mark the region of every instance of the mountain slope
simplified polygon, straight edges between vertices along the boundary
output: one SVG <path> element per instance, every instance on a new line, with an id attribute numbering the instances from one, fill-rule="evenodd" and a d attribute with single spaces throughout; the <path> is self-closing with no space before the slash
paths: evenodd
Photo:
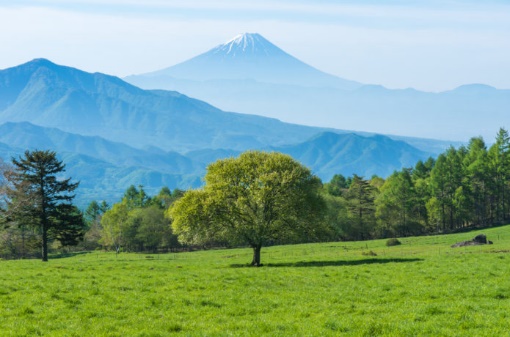
<path id="1" fill-rule="evenodd" d="M 370 178 L 373 174 L 385 177 L 404 167 L 413 167 L 417 161 L 427 159 L 431 155 L 419 150 L 402 141 L 396 141 L 384 136 L 378 135 L 370 137 L 365 137 L 354 134 L 340 134 L 325 132 L 314 137 L 308 141 L 297 145 L 275 148 L 276 150 L 290 155 L 312 169 L 320 177 L 325 181 L 329 181 L 334 174 L 340 173 L 347 177 L 356 174 Z"/>
<path id="2" fill-rule="evenodd" d="M 0 126 L 0 158 L 7 162 L 13 157 L 21 156 L 25 150 L 55 150 L 66 165 L 66 176 L 80 182 L 80 188 L 76 191 L 78 204 L 83 207 L 92 200 L 106 200 L 110 202 L 116 201 L 130 185 L 143 185 L 145 190 L 151 194 L 155 194 L 164 186 L 186 189 L 200 186 L 201 182 L 200 178 L 204 172 L 204 165 L 176 153 L 155 152 L 151 150 L 142 150 L 130 147 L 124 144 L 108 141 L 99 137 L 82 136 L 64 132 L 58 129 L 41 127 L 25 122 L 18 123 L 6 123 Z"/>
<path id="3" fill-rule="evenodd" d="M 175 152 L 162 152 L 156 153 L 131 147 L 122 143 L 112 142 L 96 136 L 82 136 L 65 132 L 55 128 L 46 128 L 34 125 L 27 122 L 14 123 L 8 122 L 0 126 L 0 142 L 8 144 L 17 148 L 34 149 L 55 149 L 59 152 L 72 153 L 91 157 L 121 167 L 135 167 L 155 170 L 166 173 L 173 174 L 180 174 L 187 172 L 191 174 L 195 174 L 202 171 L 202 168 L 191 160 Z"/>
<path id="4" fill-rule="evenodd" d="M 58 128 L 65 131 L 85 135 L 96 135 L 111 140 L 125 143 L 135 147 L 153 146 L 168 150 L 181 151 L 201 149 L 205 147 L 240 150 L 272 144 L 287 144 L 302 141 L 316 133 L 320 129 L 283 123 L 275 119 L 270 119 L 257 116 L 224 112 L 204 102 L 187 97 L 176 92 L 142 90 L 115 77 L 97 73 L 91 74 L 70 67 L 60 66 L 43 59 L 38 59 L 19 66 L 0 71 L 0 123 L 25 121 L 42 126 Z"/>

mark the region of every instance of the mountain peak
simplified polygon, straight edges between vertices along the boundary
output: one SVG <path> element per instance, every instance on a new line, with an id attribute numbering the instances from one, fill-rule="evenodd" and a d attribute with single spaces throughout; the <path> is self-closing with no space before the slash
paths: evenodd
<path id="1" fill-rule="evenodd" d="M 44 65 L 50 64 L 48 65 L 54 65 L 54 63 L 47 59 L 43 58 L 36 58 L 26 63 L 32 64 L 31 63 L 35 64 Z"/>
<path id="2" fill-rule="evenodd" d="M 462 85 L 452 90 L 453 92 L 471 94 L 489 92 L 497 91 L 497 89 L 491 86 L 483 84 L 475 83 L 471 84 Z"/>
<path id="3" fill-rule="evenodd" d="M 218 55 L 219 53 L 225 57 L 235 57 L 268 56 L 287 55 L 284 51 L 274 45 L 258 33 L 244 33 L 236 36 L 225 43 L 218 46 L 209 51 L 209 53 Z"/>
<path id="4" fill-rule="evenodd" d="M 44 67 L 51 67 L 56 66 L 56 64 L 47 59 L 43 58 L 36 58 L 32 60 L 13 68 L 23 67 L 27 67 L 31 69 L 35 68 Z"/>
<path id="5" fill-rule="evenodd" d="M 260 34 L 256 33 L 243 33 L 236 36 L 230 40 L 225 43 L 226 44 L 239 44 L 244 43 L 242 44 L 249 43 L 254 43 L 256 39 L 263 39 L 265 40 Z"/>

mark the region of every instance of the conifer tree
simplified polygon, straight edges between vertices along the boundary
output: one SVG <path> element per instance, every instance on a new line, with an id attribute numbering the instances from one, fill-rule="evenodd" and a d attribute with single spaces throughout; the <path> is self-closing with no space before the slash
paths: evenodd
<path id="1" fill-rule="evenodd" d="M 62 245 L 75 245 L 83 234 L 83 218 L 81 213 L 72 203 L 74 196 L 73 191 L 77 188 L 79 183 L 72 183 L 70 178 L 66 179 L 60 179 L 59 175 L 65 171 L 65 165 L 57 159 L 55 151 L 25 151 L 24 156 L 17 159 L 12 159 L 14 170 L 7 178 L 9 182 L 6 194 L 7 198 L 6 207 L 10 217 L 10 222 L 21 226 L 26 225 L 35 227 L 41 234 L 42 261 L 48 261 L 48 244 L 51 239 L 58 239 Z"/>

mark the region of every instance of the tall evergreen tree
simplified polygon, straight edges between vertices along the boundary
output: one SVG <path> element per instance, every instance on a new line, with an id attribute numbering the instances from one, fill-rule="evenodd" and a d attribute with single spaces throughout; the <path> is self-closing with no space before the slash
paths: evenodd
<path id="1" fill-rule="evenodd" d="M 375 224 L 375 204 L 374 204 L 376 188 L 371 185 L 370 182 L 357 175 L 354 175 L 346 197 L 349 203 L 348 208 L 354 225 L 357 229 L 358 233 L 358 239 L 365 240 L 370 238 L 372 230 Z"/>
<path id="2" fill-rule="evenodd" d="M 489 150 L 489 161 L 493 177 L 492 181 L 493 183 L 495 204 L 494 202 L 495 218 L 495 222 L 501 222 L 509 218 L 509 211 L 510 187 L 509 183 L 510 177 L 510 136 L 507 130 L 501 128 L 496 137 L 496 141 Z"/>
<path id="3" fill-rule="evenodd" d="M 7 209 L 11 211 L 11 221 L 20 225 L 26 224 L 38 228 L 41 234 L 42 254 L 42 261 L 48 261 L 48 244 L 51 239 L 57 239 L 64 245 L 75 244 L 83 234 L 83 224 L 81 213 L 71 204 L 74 197 L 73 191 L 77 188 L 79 183 L 71 183 L 71 179 L 59 179 L 58 175 L 62 174 L 65 170 L 65 165 L 57 159 L 55 151 L 25 151 L 24 156 L 17 159 L 12 159 L 14 170 L 12 174 L 8 176 L 9 184 L 7 195 Z"/>
<path id="4" fill-rule="evenodd" d="M 440 217 L 443 231 L 454 229 L 456 222 L 455 198 L 457 189 L 462 186 L 462 160 L 458 150 L 452 147 L 450 147 L 447 151 L 439 156 L 431 172 L 431 186 L 433 195 L 439 206 L 433 209 L 440 210 Z M 433 218 L 438 218 L 438 216 L 433 214 L 428 214 Z"/>
<path id="5" fill-rule="evenodd" d="M 487 152 L 487 148 L 484 141 L 481 137 L 477 137 L 471 139 L 467 148 L 468 152 L 464 159 L 463 165 L 465 172 L 463 179 L 463 184 L 466 189 L 468 200 L 468 210 L 470 222 L 482 225 L 487 225 L 490 220 L 490 183 L 490 168 L 488 164 Z"/>

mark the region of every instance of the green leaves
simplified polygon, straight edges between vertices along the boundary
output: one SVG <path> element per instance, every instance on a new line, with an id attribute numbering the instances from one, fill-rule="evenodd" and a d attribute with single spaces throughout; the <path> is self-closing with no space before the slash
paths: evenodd
<path id="1" fill-rule="evenodd" d="M 221 160 L 209 165 L 205 179 L 206 184 L 203 190 L 188 191 L 170 210 L 168 214 L 172 219 L 174 230 L 184 242 L 204 243 L 214 240 L 226 241 L 232 244 L 247 244 L 254 248 L 276 242 L 280 243 L 306 241 L 311 241 L 319 237 L 322 229 L 325 210 L 324 199 L 318 194 L 322 183 L 310 171 L 287 155 L 255 151 L 248 151 L 235 158 Z"/>
<path id="2" fill-rule="evenodd" d="M 122 249 L 128 251 L 157 251 L 161 248 L 175 248 L 178 244 L 176 238 L 173 234 L 170 225 L 170 221 L 165 216 L 165 205 L 173 203 L 180 195 L 180 190 L 176 190 L 172 193 L 168 188 L 163 188 L 157 196 L 152 198 L 147 195 L 141 186 L 137 190 L 133 185 L 127 189 L 121 202 L 114 204 L 110 210 L 107 210 L 101 218 L 100 243 L 107 247 L 112 248 L 119 252 Z"/>

